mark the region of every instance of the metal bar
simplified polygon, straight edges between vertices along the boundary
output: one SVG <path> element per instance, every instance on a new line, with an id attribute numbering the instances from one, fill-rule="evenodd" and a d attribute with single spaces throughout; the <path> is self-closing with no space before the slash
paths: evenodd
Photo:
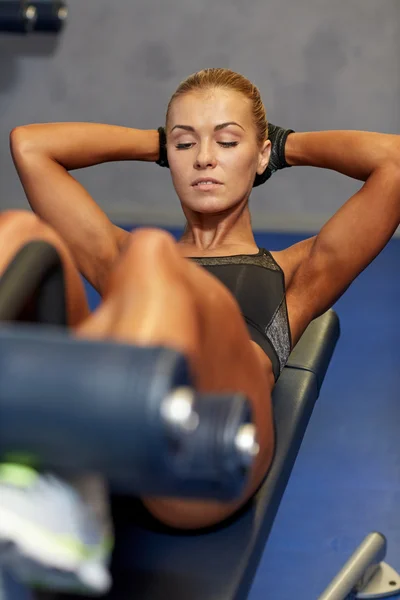
<path id="1" fill-rule="evenodd" d="M 373 576 L 379 567 L 380 562 L 385 558 L 387 545 L 385 536 L 379 533 L 371 533 L 365 539 L 350 558 L 322 595 L 317 600 L 350 600 L 356 597 L 357 590 L 363 587 Z"/>

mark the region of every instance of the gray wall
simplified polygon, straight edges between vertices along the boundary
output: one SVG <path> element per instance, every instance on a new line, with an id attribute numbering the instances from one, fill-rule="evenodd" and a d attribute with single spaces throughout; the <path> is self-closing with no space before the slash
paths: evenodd
<path id="1" fill-rule="evenodd" d="M 196 70 L 210 66 L 223 66 L 242 72 L 260 87 L 271 121 L 297 130 L 356 129 L 400 133 L 400 5 L 398 0 L 221 0 L 142 0 L 69 0 L 70 18 L 67 28 L 58 39 L 35 37 L 21 39 L 0 34 L 0 209 L 28 206 L 9 157 L 8 134 L 14 126 L 30 122 L 57 121 L 94 121 L 151 128 L 163 123 L 167 101 L 180 80 Z M 254 191 L 252 198 L 253 225 L 255 229 L 314 231 L 359 187 L 359 183 L 332 172 L 303 168 L 277 173 L 267 185 Z M 183 221 L 167 170 L 149 164 L 118 163 L 80 171 L 77 176 L 111 217 L 121 223 L 180 225 Z"/>

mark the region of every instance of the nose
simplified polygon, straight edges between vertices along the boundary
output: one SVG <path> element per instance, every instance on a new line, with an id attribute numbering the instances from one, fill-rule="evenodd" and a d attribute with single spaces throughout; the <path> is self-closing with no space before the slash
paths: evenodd
<path id="1" fill-rule="evenodd" d="M 216 160 L 215 153 L 213 150 L 212 143 L 205 141 L 199 144 L 199 149 L 196 157 L 195 166 L 196 169 L 204 169 L 208 167 L 214 168 L 216 165 Z"/>

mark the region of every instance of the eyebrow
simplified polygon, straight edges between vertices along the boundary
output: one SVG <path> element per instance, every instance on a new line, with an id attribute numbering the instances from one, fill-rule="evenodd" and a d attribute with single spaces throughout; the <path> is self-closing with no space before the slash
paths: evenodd
<path id="1" fill-rule="evenodd" d="M 227 122 L 219 124 L 215 126 L 214 131 L 219 131 L 231 125 L 235 125 L 239 127 L 244 130 L 244 128 L 236 122 L 232 121 L 228 122 Z M 184 125 L 176 124 L 171 130 L 171 132 L 178 128 L 186 131 L 193 132 L 195 131 L 194 127 L 188 125 Z"/>

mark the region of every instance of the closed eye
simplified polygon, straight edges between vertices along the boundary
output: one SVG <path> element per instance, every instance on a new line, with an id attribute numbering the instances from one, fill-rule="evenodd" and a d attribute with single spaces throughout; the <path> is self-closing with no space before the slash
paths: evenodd
<path id="1" fill-rule="evenodd" d="M 195 143 L 180 143 L 176 145 L 176 149 L 181 150 L 190 149 L 193 145 Z M 237 146 L 239 142 L 235 141 L 231 141 L 233 142 L 218 142 L 219 145 L 225 148 Z"/>

